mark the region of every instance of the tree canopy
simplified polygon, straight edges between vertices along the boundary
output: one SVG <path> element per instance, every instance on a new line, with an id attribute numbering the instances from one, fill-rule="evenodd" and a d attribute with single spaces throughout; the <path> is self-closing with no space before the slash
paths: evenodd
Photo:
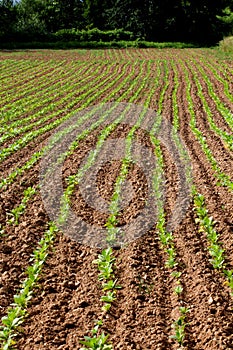
<path id="1" fill-rule="evenodd" d="M 14 39 L 21 35 L 30 39 L 48 35 L 62 29 L 90 29 L 97 28 L 103 30 L 107 30 L 122 29 L 133 32 L 136 37 L 150 41 L 177 41 L 196 42 L 208 44 L 214 43 L 220 40 L 225 35 L 233 33 L 233 0 L 146 0 L 144 1 L 134 0 L 36 0 L 0 0 L 0 37 Z"/>

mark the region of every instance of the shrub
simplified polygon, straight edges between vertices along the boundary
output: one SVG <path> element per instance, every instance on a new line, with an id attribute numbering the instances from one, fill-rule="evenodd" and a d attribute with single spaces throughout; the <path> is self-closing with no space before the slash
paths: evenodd
<path id="1" fill-rule="evenodd" d="M 233 36 L 232 36 L 224 38 L 221 42 L 220 40 L 219 46 L 220 50 L 224 51 L 225 52 L 233 52 Z"/>
<path id="2" fill-rule="evenodd" d="M 94 41 L 99 42 L 104 41 L 102 42 L 119 41 L 127 41 L 134 40 L 134 36 L 132 32 L 126 31 L 122 29 L 118 29 L 106 31 L 98 30 L 100 29 L 94 28 L 96 29 L 87 30 L 65 29 L 60 30 L 55 33 L 54 36 L 55 37 L 57 41 L 72 41 L 85 42 Z"/>

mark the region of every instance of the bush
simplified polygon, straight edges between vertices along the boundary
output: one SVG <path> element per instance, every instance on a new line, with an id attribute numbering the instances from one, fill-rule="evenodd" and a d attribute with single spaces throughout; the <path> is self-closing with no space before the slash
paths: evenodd
<path id="1" fill-rule="evenodd" d="M 123 41 L 130 41 L 134 40 L 134 36 L 132 32 L 126 31 L 122 29 L 118 29 L 114 30 L 104 31 L 97 29 L 85 30 L 67 29 L 63 29 L 58 31 L 54 34 L 55 39 L 58 41 L 72 41 L 85 42 L 94 41 L 98 42 Z"/>
<path id="2" fill-rule="evenodd" d="M 220 40 L 219 46 L 220 50 L 224 51 L 225 52 L 233 52 L 233 36 L 232 36 L 224 38 L 221 42 Z"/>

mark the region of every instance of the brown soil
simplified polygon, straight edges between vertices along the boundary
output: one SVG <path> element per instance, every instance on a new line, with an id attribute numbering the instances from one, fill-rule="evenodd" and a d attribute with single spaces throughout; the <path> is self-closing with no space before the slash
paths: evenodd
<path id="1" fill-rule="evenodd" d="M 160 243 L 157 231 L 154 227 L 122 249 L 114 248 L 116 263 L 115 275 L 122 288 L 117 293 L 117 298 L 110 311 L 104 318 L 103 330 L 110 335 L 110 340 L 117 350 L 176 350 L 180 347 L 171 336 L 173 332 L 171 325 L 179 316 L 178 307 L 185 306 L 189 308 L 184 346 L 188 350 L 233 350 L 233 300 L 223 275 L 211 266 L 206 235 L 199 231 L 192 200 L 183 221 L 178 224 L 173 233 L 183 292 L 178 297 L 174 292 L 176 282 L 166 265 L 167 255 Z M 17 338 L 17 349 L 22 350 L 62 350 L 80 349 L 80 341 L 85 335 L 89 335 L 94 323 L 102 314 L 101 291 L 97 268 L 92 262 L 101 251 L 97 248 L 91 248 L 76 242 L 59 232 L 51 249 L 33 296 L 28 306 L 28 314 Z M 39 190 L 29 202 L 25 212 L 20 218 L 19 225 L 10 225 L 7 221 L 8 213 L 22 201 L 24 189 L 39 184 L 40 166 L 38 162 L 34 167 L 16 178 L 14 183 L 1 190 L 0 223 L 5 228 L 5 235 L 0 237 L 0 264 L 2 272 L 0 280 L 0 317 L 5 315 L 25 276 L 26 267 L 30 264 L 30 257 L 46 229 L 50 220 L 45 210 Z M 180 123 L 179 134 L 186 146 L 192 163 L 193 178 L 198 191 L 204 195 L 209 213 L 214 218 L 225 253 L 227 267 L 233 270 L 233 203 L 232 192 L 218 185 L 212 169 L 190 128 L 185 76 L 177 60 L 179 86 L 177 95 Z M 172 94 L 174 87 L 174 74 L 169 61 L 196 55 L 200 58 L 203 51 L 194 51 L 133 49 L 129 50 L 109 50 L 97 51 L 39 51 L 31 50 L 22 54 L 17 53 L 1 52 L 0 59 L 29 60 L 52 60 L 71 62 L 77 60 L 101 60 L 104 68 L 104 60 L 118 60 L 117 67 L 110 72 L 109 80 L 116 78 L 127 61 L 143 60 L 154 59 L 151 79 L 135 101 L 138 105 L 146 100 L 148 91 L 153 88 L 158 60 L 167 59 L 169 72 L 169 84 L 163 100 L 163 116 L 172 123 L 173 117 Z M 222 170 L 232 178 L 233 162 L 232 154 L 210 128 L 193 81 L 191 94 L 194 102 L 198 128 L 202 131 Z M 140 213 L 148 198 L 148 188 L 145 176 L 137 164 L 131 164 L 127 179 L 131 186 L 132 193 L 126 206 L 119 215 L 119 226 L 128 223 Z M 179 183 L 175 162 L 166 145 L 162 145 L 165 168 L 164 172 L 166 193 L 165 206 L 167 220 L 173 211 L 178 191 Z M 80 142 L 78 149 L 63 163 L 63 188 L 67 187 L 66 178 L 76 173 L 83 159 L 95 145 L 103 127 L 102 125 Z M 16 168 L 23 165 L 33 154 L 44 146 L 52 132 L 48 132 L 0 163 L 2 180 Z M 97 176 L 97 188 L 100 196 L 108 203 L 113 193 L 114 184 L 121 167 L 121 162 L 114 160 L 105 163 L 99 170 Z M 72 197 L 72 209 L 89 223 L 103 228 L 108 216 L 86 204 L 78 185 Z M 226 131 L 230 131 L 208 93 L 206 86 L 202 81 L 203 92 L 214 113 L 214 119 L 217 125 Z M 155 90 L 149 106 L 156 111 L 164 82 L 164 72 L 162 72 L 159 85 Z M 124 139 L 130 129 L 123 121 L 111 134 L 108 139 Z M 147 133 L 141 129 L 135 133 L 135 140 L 154 151 Z M 140 73 L 139 61 L 131 79 L 112 99 L 129 90 L 132 83 Z M 211 77 L 222 100 L 226 101 L 222 85 Z M 95 104 L 100 103 L 117 86 L 115 85 L 96 99 Z M 140 79 L 133 90 L 123 100 L 127 103 L 140 86 Z M 125 75 L 117 82 L 118 86 L 133 68 L 131 64 Z M 146 61 L 141 68 L 144 76 L 147 71 Z M 21 64 L 20 75 L 25 73 Z M 208 76 L 212 73 L 207 68 Z M 83 101 L 73 108 L 82 105 Z"/>

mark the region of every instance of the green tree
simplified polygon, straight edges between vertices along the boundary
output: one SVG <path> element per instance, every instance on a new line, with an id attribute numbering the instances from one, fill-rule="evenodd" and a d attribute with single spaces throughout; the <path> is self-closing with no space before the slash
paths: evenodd
<path id="1" fill-rule="evenodd" d="M 0 36 L 2 39 L 7 38 L 5 39 L 10 38 L 13 34 L 15 30 L 16 21 L 17 21 L 16 9 L 14 5 L 13 0 L 0 0 Z"/>
<path id="2" fill-rule="evenodd" d="M 30 40 L 41 36 L 46 34 L 46 25 L 44 17 L 43 19 L 43 14 L 45 10 L 46 6 L 46 2 L 43 0 L 21 0 L 17 5 L 17 17 L 18 15 L 17 28 L 18 32 L 22 34 L 26 38 Z"/>
<path id="3" fill-rule="evenodd" d="M 101 29 L 105 29 L 106 25 L 105 24 L 105 16 L 106 10 L 109 6 L 109 2 L 105 0 L 84 0 L 83 3 L 83 16 L 85 21 L 85 25 L 87 29 L 96 28 Z"/>
<path id="4" fill-rule="evenodd" d="M 46 0 L 46 4 L 43 17 L 45 21 L 47 28 L 50 32 L 54 32 L 60 29 L 69 29 L 74 28 L 79 29 L 83 28 L 84 24 L 83 11 L 83 2 L 80 0 Z"/>
<path id="5" fill-rule="evenodd" d="M 111 2 L 111 6 L 105 10 L 104 18 L 105 18 L 106 27 L 109 29 L 122 28 L 126 30 L 132 31 L 134 34 L 142 39 L 146 36 L 146 33 L 149 27 L 149 23 L 148 18 L 149 13 L 153 4 L 152 1 L 144 0 L 146 1 L 132 0 L 125 1 L 121 0 L 116 0 Z"/>

